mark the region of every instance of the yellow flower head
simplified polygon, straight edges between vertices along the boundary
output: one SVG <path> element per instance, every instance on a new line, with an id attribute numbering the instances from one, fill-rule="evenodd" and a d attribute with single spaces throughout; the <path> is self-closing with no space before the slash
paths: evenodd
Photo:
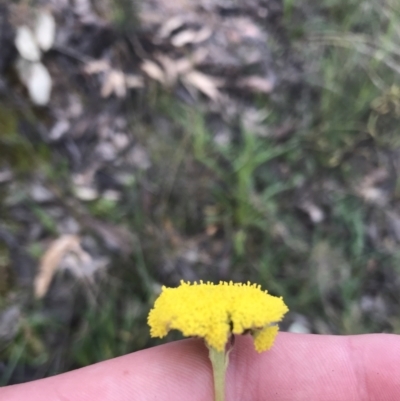
<path id="1" fill-rule="evenodd" d="M 184 336 L 196 336 L 204 338 L 208 346 L 219 351 L 223 351 L 231 333 L 235 334 L 252 333 L 254 338 L 255 349 L 259 352 L 269 349 L 272 345 L 278 330 L 276 323 L 280 321 L 288 309 L 281 298 L 269 295 L 266 291 L 262 291 L 259 285 L 227 282 L 221 282 L 217 284 L 200 282 L 191 284 L 182 281 L 178 288 L 162 288 L 162 292 L 155 302 L 154 307 L 149 313 L 148 320 L 152 337 L 164 337 L 172 329 L 180 330 Z"/>

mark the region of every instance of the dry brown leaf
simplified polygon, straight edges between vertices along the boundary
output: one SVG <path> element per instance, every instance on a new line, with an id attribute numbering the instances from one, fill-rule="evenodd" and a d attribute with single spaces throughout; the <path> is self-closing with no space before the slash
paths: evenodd
<path id="1" fill-rule="evenodd" d="M 73 235 L 64 235 L 52 242 L 52 243 L 40 260 L 38 272 L 34 281 L 34 294 L 36 298 L 43 298 L 47 293 L 52 280 L 62 260 L 69 252 L 74 252 L 82 261 L 87 261 L 90 256 L 81 248 L 79 236 Z"/>
<path id="2" fill-rule="evenodd" d="M 125 78 L 126 87 L 131 89 L 136 88 L 142 88 L 144 85 L 143 78 L 137 75 L 131 74 L 127 74 L 126 73 Z"/>
<path id="3" fill-rule="evenodd" d="M 203 47 L 202 47 L 200 48 L 199 48 L 192 53 L 189 58 L 190 62 L 194 65 L 197 65 L 203 63 L 207 58 L 209 54 L 209 50 L 207 48 Z"/>
<path id="4" fill-rule="evenodd" d="M 258 76 L 251 76 L 239 80 L 236 85 L 240 88 L 242 88 L 252 91 L 250 92 L 263 93 L 269 93 L 273 90 L 274 86 L 274 84 L 272 80 Z"/>
<path id="5" fill-rule="evenodd" d="M 383 189 L 376 187 L 361 187 L 356 189 L 359 196 L 360 196 L 368 203 L 375 204 L 381 206 L 385 206 L 388 202 L 388 198 L 387 194 Z"/>
<path id="6" fill-rule="evenodd" d="M 193 43 L 197 33 L 197 31 L 191 30 L 187 30 L 180 32 L 173 37 L 171 41 L 172 45 L 176 47 L 182 47 L 188 44 Z"/>
<path id="7" fill-rule="evenodd" d="M 197 44 L 201 43 L 207 40 L 211 37 L 213 32 L 212 29 L 206 26 L 197 32 L 197 34 L 194 39 L 194 43 Z"/>
<path id="8" fill-rule="evenodd" d="M 141 69 L 151 78 L 158 81 L 163 84 L 167 83 L 166 82 L 166 78 L 164 73 L 162 69 L 154 62 L 150 60 L 146 60 L 141 64 Z"/>
<path id="9" fill-rule="evenodd" d="M 300 206 L 300 208 L 306 212 L 309 216 L 310 220 L 315 224 L 321 223 L 325 218 L 325 214 L 323 210 L 318 206 L 314 203 L 310 201 L 304 201 Z"/>
<path id="10" fill-rule="evenodd" d="M 210 98 L 215 101 L 220 98 L 220 93 L 218 87 L 222 85 L 222 80 L 214 78 L 199 71 L 193 70 L 184 75 L 182 78 L 185 83 L 190 85 L 194 87 Z"/>
<path id="11" fill-rule="evenodd" d="M 241 34 L 244 37 L 261 40 L 266 37 L 265 36 L 260 27 L 255 24 L 251 18 L 245 17 L 241 17 L 233 19 L 233 24 L 235 27 Z"/>
<path id="12" fill-rule="evenodd" d="M 382 206 L 386 205 L 388 201 L 388 193 L 380 186 L 384 181 L 388 179 L 389 175 L 388 171 L 384 168 L 378 168 L 367 174 L 359 185 L 356 185 L 355 190 L 357 194 L 363 198 L 366 202 Z"/>
<path id="13" fill-rule="evenodd" d="M 167 56 L 163 54 L 159 54 L 155 56 L 162 66 L 164 71 L 164 75 L 166 82 L 167 86 L 174 86 L 178 78 L 178 72 L 177 67 L 178 65 L 175 60 L 174 60 Z"/>
<path id="14" fill-rule="evenodd" d="M 85 64 L 84 68 L 84 72 L 90 75 L 102 73 L 106 73 L 104 79 L 101 91 L 101 96 L 105 98 L 110 97 L 113 93 L 120 98 L 125 97 L 127 88 L 139 88 L 144 87 L 143 80 L 140 76 L 131 74 L 126 74 L 120 70 L 112 69 L 109 63 L 104 60 L 95 60 Z"/>
<path id="15" fill-rule="evenodd" d="M 74 194 L 79 200 L 86 201 L 86 202 L 95 200 L 99 197 L 99 193 L 96 188 L 94 188 L 90 186 L 76 186 L 73 188 Z"/>
<path id="16" fill-rule="evenodd" d="M 208 50 L 204 48 L 199 48 L 188 57 L 173 60 L 169 59 L 174 63 L 174 67 L 178 75 L 183 75 L 193 70 L 196 65 L 200 64 L 207 58 L 208 54 Z"/>
<path id="17" fill-rule="evenodd" d="M 107 71 L 111 68 L 108 62 L 104 60 L 95 60 L 89 62 L 85 64 L 84 68 L 84 72 L 90 75 L 93 74 L 97 74 L 101 72 Z"/>
<path id="18" fill-rule="evenodd" d="M 186 73 L 187 73 L 193 69 L 196 63 L 194 60 L 187 58 L 182 58 L 180 59 L 174 60 L 175 64 L 175 67 L 178 73 L 178 75 L 183 75 Z"/>
<path id="19" fill-rule="evenodd" d="M 174 31 L 178 29 L 184 25 L 185 23 L 184 19 L 180 16 L 175 16 L 173 17 L 168 19 L 160 28 L 158 33 L 158 37 L 162 39 L 167 38 Z"/>
<path id="20" fill-rule="evenodd" d="M 112 69 L 105 76 L 101 91 L 101 95 L 104 99 L 110 96 L 114 93 L 117 97 L 122 98 L 126 96 L 126 89 L 125 76 L 123 72 L 118 70 Z"/>
<path id="21" fill-rule="evenodd" d="M 179 33 L 174 36 L 171 41 L 172 45 L 176 47 L 182 47 L 189 44 L 198 44 L 205 41 L 210 38 L 212 34 L 212 30 L 208 27 L 203 27 L 200 31 L 192 30 L 186 30 Z"/>
<path id="22" fill-rule="evenodd" d="M 209 236 L 214 236 L 218 231 L 218 226 L 215 224 L 211 224 L 206 227 L 206 234 Z"/>
<path id="23" fill-rule="evenodd" d="M 374 169 L 374 170 L 365 176 L 362 182 L 361 186 L 366 187 L 370 187 L 374 186 L 383 182 L 389 177 L 389 173 L 386 169 L 381 167 L 381 168 Z"/>

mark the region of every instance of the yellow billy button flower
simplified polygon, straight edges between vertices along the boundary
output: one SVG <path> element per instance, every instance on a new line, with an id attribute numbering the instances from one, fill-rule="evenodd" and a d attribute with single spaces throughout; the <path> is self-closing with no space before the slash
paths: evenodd
<path id="1" fill-rule="evenodd" d="M 214 372 L 215 396 L 215 401 L 224 401 L 224 380 L 228 359 L 229 352 L 225 352 L 229 340 L 232 334 L 244 334 L 249 333 L 253 334 L 255 348 L 259 353 L 271 348 L 278 330 L 277 324 L 288 310 L 282 298 L 271 296 L 266 291 L 262 291 L 259 285 L 227 282 L 214 283 L 187 283 L 182 281 L 178 288 L 162 288 L 162 292 L 155 302 L 154 307 L 149 313 L 148 320 L 152 337 L 164 337 L 172 329 L 176 329 L 182 332 L 184 336 L 195 336 L 204 338 L 209 350 Z"/>

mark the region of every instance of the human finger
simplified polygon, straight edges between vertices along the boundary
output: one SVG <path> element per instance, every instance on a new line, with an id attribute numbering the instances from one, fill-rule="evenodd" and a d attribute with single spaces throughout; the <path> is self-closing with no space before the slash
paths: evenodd
<path id="1" fill-rule="evenodd" d="M 305 401 L 348 401 L 393 400 L 400 399 L 400 377 L 397 372 L 400 359 L 400 337 L 392 335 L 326 336 L 280 333 L 273 348 L 269 351 L 259 354 L 254 351 L 252 340 L 247 336 L 238 336 L 230 357 L 230 364 L 227 374 L 226 399 L 234 401 Z M 102 401 L 154 400 L 167 401 L 208 401 L 213 399 L 213 387 L 211 369 L 206 348 L 201 340 L 184 340 L 145 350 L 54 377 L 20 385 L 0 389 L 0 401 L 20 401 L 28 399 L 34 401 L 87 401 L 91 400 Z"/>

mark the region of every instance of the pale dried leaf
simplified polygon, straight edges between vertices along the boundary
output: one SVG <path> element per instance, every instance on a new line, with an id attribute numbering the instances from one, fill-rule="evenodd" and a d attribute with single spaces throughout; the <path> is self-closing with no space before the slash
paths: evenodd
<path id="1" fill-rule="evenodd" d="M 106 71 L 110 70 L 110 65 L 107 61 L 103 60 L 92 60 L 94 61 L 87 62 L 84 67 L 84 72 L 90 75 L 93 74 L 97 74 Z"/>
<path id="2" fill-rule="evenodd" d="M 180 32 L 173 37 L 171 41 L 172 45 L 176 47 L 182 47 L 188 44 L 193 43 L 197 33 L 197 31 L 193 30 L 187 30 Z"/>
<path id="3" fill-rule="evenodd" d="M 190 57 L 173 60 L 174 64 L 176 70 L 178 75 L 183 75 L 194 69 L 195 66 L 202 63 L 207 57 L 209 53 L 210 52 L 206 49 L 204 48 L 200 48 L 190 55 Z"/>
<path id="4" fill-rule="evenodd" d="M 48 104 L 50 99 L 51 92 L 52 86 L 52 80 L 50 75 L 47 69 L 43 64 L 38 62 L 32 65 L 31 74 L 28 83 L 28 89 L 30 97 L 33 103 L 37 105 L 43 106 Z"/>
<path id="5" fill-rule="evenodd" d="M 141 64 L 141 69 L 151 78 L 163 84 L 167 83 L 166 82 L 166 79 L 165 75 L 163 71 L 157 64 L 150 60 L 146 60 Z"/>
<path id="6" fill-rule="evenodd" d="M 267 93 L 265 94 L 271 93 L 274 87 L 274 82 L 270 79 L 265 78 L 258 76 L 251 76 L 249 77 L 243 78 L 239 80 L 238 79 L 237 86 L 240 88 L 246 89 L 252 92 L 259 93 Z"/>
<path id="7" fill-rule="evenodd" d="M 52 84 L 52 79 L 46 67 L 41 62 L 30 62 L 20 57 L 17 63 L 17 69 L 19 77 L 28 89 L 29 95 L 33 103 L 40 106 L 47 105 L 50 99 Z"/>
<path id="8" fill-rule="evenodd" d="M 51 129 L 48 138 L 53 141 L 56 141 L 60 139 L 67 133 L 70 128 L 71 124 L 68 120 L 63 119 L 58 121 L 57 121 Z"/>
<path id="9" fill-rule="evenodd" d="M 167 56 L 162 54 L 158 54 L 155 58 L 159 61 L 163 68 L 165 76 L 166 84 L 169 86 L 174 86 L 178 78 L 178 75 L 177 64 L 174 60 Z"/>
<path id="10" fill-rule="evenodd" d="M 155 14 L 153 10 L 149 11 L 141 10 L 140 15 L 140 19 L 142 26 L 157 26 L 161 24 L 165 20 L 165 16 L 159 14 Z"/>
<path id="11" fill-rule="evenodd" d="M 362 182 L 361 186 L 366 187 L 371 187 L 381 183 L 385 181 L 389 176 L 389 172 L 384 168 L 377 168 L 365 176 Z"/>
<path id="12" fill-rule="evenodd" d="M 217 87 L 222 85 L 222 80 L 214 78 L 199 71 L 194 70 L 189 72 L 183 76 L 183 81 L 188 84 L 194 87 L 213 100 L 217 100 L 220 96 L 220 93 Z"/>
<path id="13" fill-rule="evenodd" d="M 119 151 L 123 150 L 127 148 L 130 142 L 128 135 L 127 135 L 124 133 L 117 132 L 113 134 L 111 138 L 112 143 L 116 150 L 120 150 Z"/>
<path id="14" fill-rule="evenodd" d="M 95 188 L 88 186 L 75 186 L 74 189 L 74 193 L 77 198 L 83 201 L 92 201 L 98 198 L 99 197 L 99 193 L 98 192 Z"/>
<path id="15" fill-rule="evenodd" d="M 199 48 L 193 53 L 192 54 L 190 58 L 193 62 L 195 64 L 199 64 L 203 62 L 208 56 L 209 55 L 209 51 L 208 49 L 203 47 L 204 48 Z"/>
<path id="16" fill-rule="evenodd" d="M 388 203 L 388 196 L 387 191 L 384 190 L 378 185 L 383 183 L 389 176 L 388 171 L 384 168 L 378 168 L 367 174 L 359 185 L 357 185 L 355 189 L 358 195 L 362 197 L 366 202 L 383 206 Z"/>
<path id="17" fill-rule="evenodd" d="M 175 60 L 175 67 L 178 75 L 183 75 L 194 69 L 195 63 L 194 61 L 188 58 L 180 58 L 182 59 Z"/>
<path id="18" fill-rule="evenodd" d="M 251 18 L 245 17 L 234 18 L 234 25 L 241 34 L 245 37 L 260 40 L 265 40 L 265 33 L 263 33 L 259 26 L 258 26 L 253 22 Z"/>
<path id="19" fill-rule="evenodd" d="M 325 219 L 325 215 L 322 209 L 315 204 L 311 202 L 305 201 L 307 202 L 302 203 L 300 207 L 309 215 L 310 219 L 313 223 L 317 224 L 321 222 Z"/>
<path id="20" fill-rule="evenodd" d="M 187 30 L 180 32 L 173 37 L 171 41 L 172 45 L 176 47 L 182 47 L 189 44 L 197 44 L 205 41 L 210 38 L 212 34 L 212 30 L 208 27 L 203 27 L 200 31 L 192 30 Z"/>
<path id="21" fill-rule="evenodd" d="M 121 200 L 121 192 L 115 190 L 109 189 L 102 193 L 102 198 L 113 202 L 117 202 Z"/>
<path id="22" fill-rule="evenodd" d="M 380 206 L 384 206 L 387 205 L 388 201 L 388 196 L 386 192 L 380 188 L 376 187 L 360 187 L 357 191 L 358 195 L 359 195 L 368 203 L 375 204 Z"/>
<path id="23" fill-rule="evenodd" d="M 55 37 L 56 27 L 55 19 L 51 13 L 45 10 L 41 10 L 38 14 L 35 26 L 35 34 L 36 40 L 39 46 L 43 51 L 47 51 L 53 46 Z"/>
<path id="24" fill-rule="evenodd" d="M 101 91 L 101 95 L 104 99 L 110 96 L 114 93 L 117 97 L 122 98 L 126 96 L 126 90 L 125 77 L 123 72 L 118 70 L 112 69 L 105 76 Z"/>
<path id="25" fill-rule="evenodd" d="M 174 31 L 178 29 L 183 26 L 185 22 L 183 18 L 180 16 L 175 16 L 173 17 L 168 19 L 160 28 L 158 35 L 161 39 L 163 39 L 167 37 Z"/>
<path id="26" fill-rule="evenodd" d="M 34 294 L 36 298 L 43 298 L 47 293 L 52 280 L 63 258 L 67 253 L 72 252 L 83 258 L 87 258 L 88 254 L 81 249 L 79 236 L 73 235 L 64 235 L 52 242 L 52 243 L 40 260 L 38 272 L 34 281 Z"/>
<path id="27" fill-rule="evenodd" d="M 194 42 L 192 43 L 199 44 L 207 40 L 211 37 L 213 32 L 212 29 L 206 26 L 200 30 L 198 31 L 196 37 L 195 35 Z"/>
<path id="28" fill-rule="evenodd" d="M 20 55 L 26 60 L 34 62 L 39 61 L 41 56 L 40 50 L 36 42 L 34 35 L 29 27 L 25 26 L 21 26 L 17 28 L 15 40 L 15 45 Z"/>
<path id="29" fill-rule="evenodd" d="M 127 74 L 126 73 L 125 78 L 126 87 L 130 89 L 138 88 L 142 88 L 144 85 L 143 78 L 138 75 L 131 74 Z"/>

